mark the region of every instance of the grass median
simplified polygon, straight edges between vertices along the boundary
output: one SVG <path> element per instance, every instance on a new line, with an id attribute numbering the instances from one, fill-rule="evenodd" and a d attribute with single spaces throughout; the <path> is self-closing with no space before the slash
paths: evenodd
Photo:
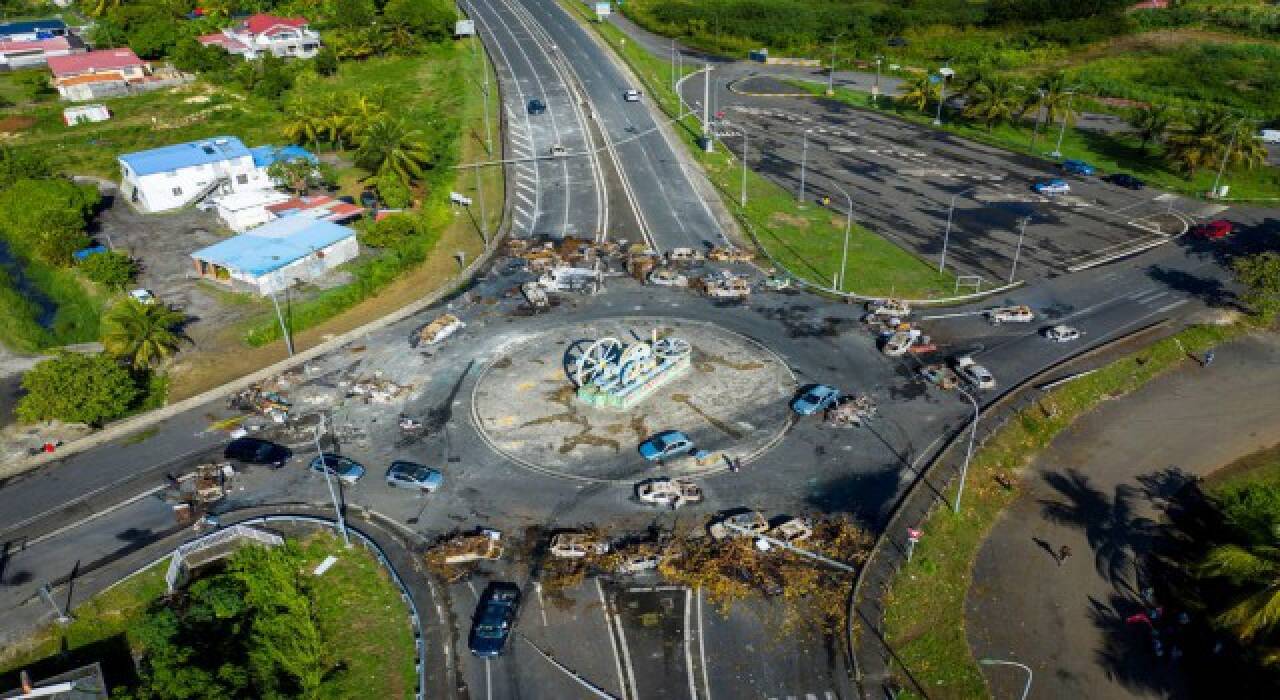
<path id="1" fill-rule="evenodd" d="M 1018 497 L 1018 488 L 1007 488 L 1000 482 L 1017 484 L 1019 474 L 1056 436 L 1103 401 L 1127 395 L 1197 354 L 1245 333 L 1251 326 L 1240 323 L 1230 326 L 1194 326 L 1045 394 L 1033 407 L 1020 411 L 974 453 L 969 470 L 964 507 L 958 515 L 945 507 L 937 507 L 921 528 L 929 534 L 915 548 L 912 560 L 897 572 L 885 596 L 885 638 L 901 663 L 893 669 L 904 682 L 902 667 L 935 698 L 968 698 L 989 696 L 984 678 L 972 656 L 965 633 L 965 601 L 977 552 L 1002 511 Z M 901 697 L 920 697 L 907 682 L 901 684 L 909 690 Z M 955 484 L 948 491 L 948 504 L 954 496 Z"/>
<path id="2" fill-rule="evenodd" d="M 747 206 L 740 206 L 742 179 L 741 162 L 721 146 L 709 154 L 697 147 L 701 126 L 695 115 L 683 113 L 672 84 L 673 72 L 670 62 L 652 54 L 611 24 L 595 22 L 585 7 L 573 2 L 566 2 L 562 5 L 596 28 L 599 35 L 622 58 L 642 82 L 646 93 L 674 121 L 676 135 L 703 168 L 730 210 L 753 235 L 758 245 L 793 275 L 814 284 L 830 287 L 841 270 L 846 225 L 842 202 L 833 202 L 833 208 L 797 203 L 795 195 L 766 178 L 748 169 L 746 180 Z M 883 237 L 855 224 L 849 238 L 847 262 L 844 270 L 845 290 L 872 296 L 894 295 L 912 298 L 940 298 L 954 293 L 954 276 L 943 273 Z M 692 67 L 685 66 L 683 76 L 695 72 Z"/>

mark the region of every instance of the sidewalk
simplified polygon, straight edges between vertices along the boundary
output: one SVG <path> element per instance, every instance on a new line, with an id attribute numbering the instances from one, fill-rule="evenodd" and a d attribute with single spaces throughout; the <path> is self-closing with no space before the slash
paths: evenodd
<path id="1" fill-rule="evenodd" d="M 1149 584 L 1134 567 L 1134 557 L 1146 551 L 1153 525 L 1160 520 L 1161 501 L 1188 479 L 1205 475 L 1235 459 L 1280 442 L 1280 393 L 1265 388 L 1280 385 L 1280 336 L 1273 334 L 1249 338 L 1218 349 L 1214 363 L 1205 369 L 1192 362 L 1123 399 L 1102 405 L 1059 436 L 1026 473 L 1020 498 L 1004 513 L 978 554 L 966 605 L 968 639 L 975 658 L 989 657 L 1024 662 L 1035 671 L 1031 698 L 1188 697 L 1178 666 L 1154 655 L 1142 632 L 1128 629 L 1123 620 L 1141 609 L 1138 593 Z M 983 667 L 995 697 L 1019 697 L 1026 677 L 1017 668 Z M 1065 544 L 1073 553 L 1059 566 L 1052 554 Z"/>

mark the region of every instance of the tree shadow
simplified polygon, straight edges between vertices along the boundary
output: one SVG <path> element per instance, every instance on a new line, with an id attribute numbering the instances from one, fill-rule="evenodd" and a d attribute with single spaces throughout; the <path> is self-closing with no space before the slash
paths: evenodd
<path id="1" fill-rule="evenodd" d="M 1124 484 L 1117 486 L 1112 496 L 1091 485 L 1089 478 L 1074 468 L 1064 473 L 1045 474 L 1044 480 L 1062 497 L 1056 500 L 1040 499 L 1043 516 L 1054 522 L 1082 529 L 1094 554 L 1094 562 L 1097 573 L 1114 586 L 1131 590 L 1130 578 L 1137 573 L 1135 555 L 1149 550 L 1155 531 L 1155 521 L 1136 513 L 1145 492 L 1135 486 Z"/>
<path id="2" fill-rule="evenodd" d="M 1211 307 L 1222 307 L 1235 306 L 1237 297 L 1233 291 L 1226 289 L 1221 278 L 1217 277 L 1194 275 L 1183 270 L 1156 265 L 1147 268 L 1147 274 L 1153 281 L 1163 284 L 1170 289 L 1195 297 Z"/>

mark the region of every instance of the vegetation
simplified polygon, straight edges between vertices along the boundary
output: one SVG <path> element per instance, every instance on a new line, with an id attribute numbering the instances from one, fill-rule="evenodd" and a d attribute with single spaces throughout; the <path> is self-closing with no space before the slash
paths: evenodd
<path id="1" fill-rule="evenodd" d="M 25 394 L 18 402 L 15 413 L 22 422 L 57 420 L 98 425 L 126 414 L 141 394 L 133 376 L 110 356 L 62 353 L 54 358 L 41 362 L 23 376 L 22 385 Z"/>
<path id="2" fill-rule="evenodd" d="M 1280 253 L 1268 252 L 1236 258 L 1233 262 L 1233 267 L 1237 280 L 1246 288 L 1242 299 L 1254 312 L 1267 321 L 1273 320 L 1280 311 Z"/>
<path id="3" fill-rule="evenodd" d="M 178 328 L 185 320 L 185 315 L 159 303 L 144 304 L 132 298 L 126 298 L 110 308 L 103 321 L 103 346 L 106 353 L 128 363 L 135 369 L 148 368 L 169 357 L 178 350 L 183 337 Z"/>
<path id="4" fill-rule="evenodd" d="M 120 290 L 132 282 L 137 272 L 137 263 L 127 255 L 116 251 L 108 251 L 92 254 L 79 263 L 78 268 L 85 277 L 107 289 Z"/>

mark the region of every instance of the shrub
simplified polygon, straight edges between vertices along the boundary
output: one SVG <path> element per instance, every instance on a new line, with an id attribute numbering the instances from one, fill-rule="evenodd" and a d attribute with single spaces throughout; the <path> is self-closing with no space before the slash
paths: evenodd
<path id="1" fill-rule="evenodd" d="M 79 186 L 67 180 L 57 179 L 34 180 L 22 179 L 0 193 L 0 234 L 15 244 L 23 252 L 55 265 L 66 265 L 70 263 L 72 253 L 88 244 L 89 240 L 83 233 L 88 219 L 99 199 L 97 189 L 91 186 Z"/>
<path id="2" fill-rule="evenodd" d="M 380 248 L 386 248 L 396 246 L 418 231 L 418 223 L 412 215 L 406 214 L 395 214 L 378 221 L 369 223 L 358 234 L 359 241 L 363 244 Z"/>
<path id="3" fill-rule="evenodd" d="M 124 415 L 139 397 L 139 390 L 132 375 L 107 355 L 84 355 L 63 352 L 52 359 L 41 362 L 23 376 L 22 387 L 26 393 L 16 407 L 16 417 L 25 422 L 35 422 L 50 419 L 99 425 L 108 420 Z"/>
<path id="4" fill-rule="evenodd" d="M 407 208 L 411 203 L 411 192 L 404 182 L 397 176 L 391 173 L 376 177 L 375 187 L 381 200 L 387 208 L 396 209 Z"/>

